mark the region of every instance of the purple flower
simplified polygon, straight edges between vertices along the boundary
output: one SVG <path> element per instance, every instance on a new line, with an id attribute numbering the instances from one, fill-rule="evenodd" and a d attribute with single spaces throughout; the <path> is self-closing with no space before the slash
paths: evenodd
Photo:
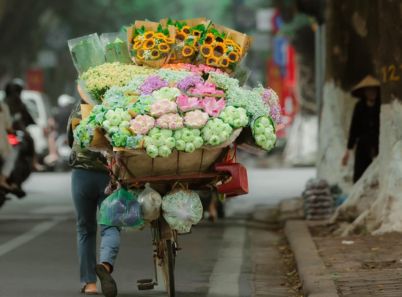
<path id="1" fill-rule="evenodd" d="M 164 81 L 163 79 L 156 75 L 152 76 L 149 76 L 140 87 L 139 89 L 142 95 L 148 95 L 152 93 L 153 91 L 161 89 L 162 87 L 166 87 L 168 86 L 168 82 Z"/>
<path id="2" fill-rule="evenodd" d="M 272 106 L 270 111 L 270 115 L 274 121 L 278 124 L 281 124 L 282 122 L 281 111 L 279 106 L 277 105 L 273 105 L 275 106 Z"/>
<path id="3" fill-rule="evenodd" d="M 264 89 L 262 93 L 262 98 L 264 102 L 268 105 L 270 105 L 271 101 L 270 103 L 271 95 L 271 90 L 267 89 Z"/>
<path id="4" fill-rule="evenodd" d="M 187 90 L 191 87 L 193 87 L 198 84 L 203 82 L 201 76 L 197 75 L 192 75 L 186 77 L 177 83 L 177 87 L 182 90 Z"/>

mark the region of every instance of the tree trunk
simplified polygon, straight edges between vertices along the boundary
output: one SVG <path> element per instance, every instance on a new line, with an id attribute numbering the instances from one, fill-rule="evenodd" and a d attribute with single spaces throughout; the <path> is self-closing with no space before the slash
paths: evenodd
<path id="1" fill-rule="evenodd" d="M 374 19 L 378 22 L 379 38 L 377 45 L 372 47 L 373 59 L 381 81 L 381 93 L 382 101 L 380 127 L 380 151 L 377 159 L 353 188 L 350 196 L 345 204 L 339 208 L 334 219 L 338 221 L 346 220 L 354 222 L 338 231 L 345 235 L 363 230 L 376 234 L 395 231 L 402 232 L 402 112 L 402 87 L 401 83 L 402 77 L 402 55 L 399 44 L 402 37 L 402 3 L 397 0 L 380 0 L 377 5 L 380 19 Z"/>

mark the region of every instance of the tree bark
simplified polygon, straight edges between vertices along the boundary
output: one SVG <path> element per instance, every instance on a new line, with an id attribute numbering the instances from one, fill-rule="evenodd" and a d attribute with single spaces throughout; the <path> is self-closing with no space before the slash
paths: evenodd
<path id="1" fill-rule="evenodd" d="M 372 45 L 372 49 L 374 65 L 381 79 L 381 95 L 382 99 L 380 127 L 380 150 L 378 158 L 354 187 L 348 200 L 337 212 L 334 221 L 354 221 L 350 224 L 339 230 L 343 235 L 359 232 L 363 230 L 376 234 L 380 234 L 393 231 L 402 232 L 402 106 L 402 83 L 402 54 L 400 48 L 400 41 L 402 37 L 402 2 L 395 0 L 379 0 L 377 5 L 380 16 L 377 20 L 379 38 L 376 46 Z"/>

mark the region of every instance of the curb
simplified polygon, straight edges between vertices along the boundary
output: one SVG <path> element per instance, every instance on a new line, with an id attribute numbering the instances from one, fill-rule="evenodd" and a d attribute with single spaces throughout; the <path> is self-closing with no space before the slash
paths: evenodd
<path id="1" fill-rule="evenodd" d="M 305 221 L 301 220 L 290 220 L 286 222 L 285 229 L 285 233 L 295 257 L 296 262 L 303 289 L 304 295 L 308 297 L 335 297 L 339 296 L 334 282 L 328 272 L 322 260 L 319 255 L 308 228 Z"/>

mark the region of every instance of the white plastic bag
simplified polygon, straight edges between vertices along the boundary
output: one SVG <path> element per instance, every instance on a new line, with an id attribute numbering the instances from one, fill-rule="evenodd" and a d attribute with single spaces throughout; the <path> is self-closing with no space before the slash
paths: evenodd
<path id="1" fill-rule="evenodd" d="M 174 191 L 163 197 L 162 207 L 163 215 L 165 219 L 172 229 L 176 230 L 180 233 L 188 233 L 191 229 L 192 225 L 197 224 L 201 220 L 203 212 L 202 204 L 199 196 L 196 192 L 188 190 L 178 190 Z"/>
<path id="2" fill-rule="evenodd" d="M 140 194 L 138 198 L 138 200 L 141 205 L 143 215 L 143 219 L 148 222 L 154 221 L 155 220 L 159 218 L 160 214 L 160 210 L 162 202 L 162 200 L 161 196 L 158 192 L 151 188 L 149 184 L 146 184 L 145 188 Z"/>

